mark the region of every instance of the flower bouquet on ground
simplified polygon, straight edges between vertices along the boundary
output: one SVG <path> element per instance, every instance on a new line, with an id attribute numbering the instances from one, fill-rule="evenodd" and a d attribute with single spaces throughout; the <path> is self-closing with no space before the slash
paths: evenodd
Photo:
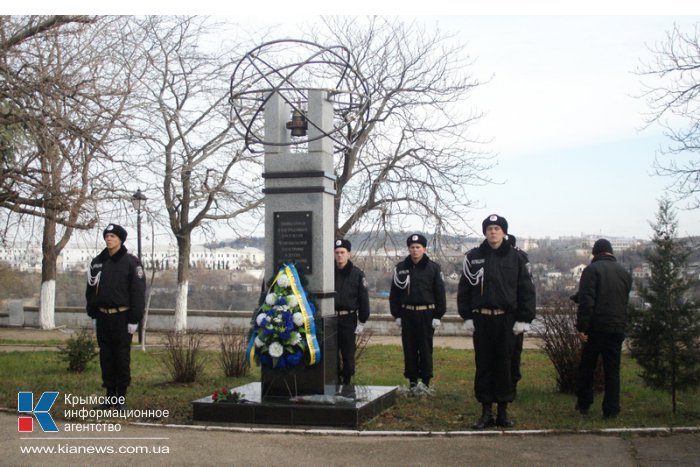
<path id="1" fill-rule="evenodd" d="M 250 367 L 254 362 L 268 368 L 281 369 L 298 367 L 305 364 L 312 365 L 320 361 L 320 350 L 316 336 L 313 305 L 309 302 L 294 264 L 284 264 L 272 282 L 263 302 L 256 311 L 250 337 L 246 358 Z"/>
<path id="2" fill-rule="evenodd" d="M 214 390 L 211 397 L 214 403 L 221 402 L 235 403 L 244 402 L 243 395 L 226 387 Z"/>

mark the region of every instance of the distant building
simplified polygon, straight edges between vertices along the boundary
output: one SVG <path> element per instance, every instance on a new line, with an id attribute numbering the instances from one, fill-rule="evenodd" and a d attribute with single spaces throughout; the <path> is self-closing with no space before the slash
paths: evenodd
<path id="1" fill-rule="evenodd" d="M 230 270 L 239 270 L 260 269 L 264 262 L 264 252 L 260 249 L 249 247 L 238 249 L 227 247 L 214 249 L 199 245 L 194 245 L 191 250 L 190 261 L 190 266 L 194 268 Z M 41 262 L 42 254 L 40 245 L 28 243 L 19 243 L 11 247 L 0 247 L 0 261 L 9 264 L 12 268 L 22 271 L 41 272 Z M 102 251 L 102 247 L 96 248 L 70 246 L 63 249 L 57 260 L 57 270 L 62 271 L 86 271 L 92 259 Z M 142 252 L 142 261 L 146 269 L 168 270 L 177 268 L 178 260 L 178 251 L 176 246 L 158 245 L 153 248 Z M 135 254 L 136 250 L 130 249 L 131 254 Z"/>
<path id="2" fill-rule="evenodd" d="M 584 264 L 580 264 L 570 269 L 571 275 L 574 280 L 578 282 L 580 280 L 583 270 L 588 266 Z"/>
<path id="3" fill-rule="evenodd" d="M 642 265 L 637 267 L 633 268 L 632 273 L 633 278 L 638 279 L 646 279 L 651 277 L 651 271 L 648 263 L 643 263 Z"/>
<path id="4" fill-rule="evenodd" d="M 20 242 L 10 247 L 0 247 L 0 261 L 8 264 L 14 269 L 24 272 L 30 272 L 41 271 L 42 259 L 42 254 L 41 245 L 37 243 Z"/>

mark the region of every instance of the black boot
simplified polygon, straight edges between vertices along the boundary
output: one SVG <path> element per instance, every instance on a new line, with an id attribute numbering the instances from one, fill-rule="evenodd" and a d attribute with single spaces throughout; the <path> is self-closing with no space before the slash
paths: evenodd
<path id="1" fill-rule="evenodd" d="M 128 405 L 127 407 L 126 400 L 127 386 L 119 386 L 117 389 L 117 395 L 120 399 L 122 402 L 117 403 L 116 408 L 116 409 L 120 411 L 120 412 L 128 410 Z"/>
<path id="2" fill-rule="evenodd" d="M 508 418 L 507 414 L 507 410 L 508 402 L 499 402 L 498 404 L 497 415 L 495 423 L 498 427 L 510 428 L 514 426 L 514 422 Z"/>
<path id="3" fill-rule="evenodd" d="M 482 429 L 490 427 L 494 425 L 494 422 L 491 403 L 482 403 L 482 414 L 479 420 L 471 426 L 474 429 Z"/>

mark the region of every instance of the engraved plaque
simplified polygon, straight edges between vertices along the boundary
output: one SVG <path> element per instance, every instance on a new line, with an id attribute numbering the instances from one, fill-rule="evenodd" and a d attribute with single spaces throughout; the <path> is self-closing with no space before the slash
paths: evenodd
<path id="1" fill-rule="evenodd" d="M 312 274 L 312 211 L 300 211 L 298 212 L 274 212 L 274 263 L 276 269 L 280 267 L 283 262 L 294 261 L 298 270 L 306 274 Z"/>

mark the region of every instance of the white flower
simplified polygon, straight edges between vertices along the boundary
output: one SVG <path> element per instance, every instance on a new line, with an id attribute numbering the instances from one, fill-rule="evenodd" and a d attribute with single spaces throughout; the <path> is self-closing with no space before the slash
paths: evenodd
<path id="1" fill-rule="evenodd" d="M 270 305 L 270 306 L 274 305 L 277 299 L 276 295 L 273 293 L 271 293 L 267 295 L 265 300 L 266 304 Z"/>
<path id="2" fill-rule="evenodd" d="M 296 332 L 292 332 L 290 338 L 290 345 L 296 345 L 301 341 L 301 337 L 300 333 Z"/>
<path id="3" fill-rule="evenodd" d="M 287 305 L 291 308 L 298 306 L 299 302 L 298 304 L 297 298 L 293 295 L 288 295 L 286 298 Z"/>
<path id="4" fill-rule="evenodd" d="M 256 319 L 257 326 L 262 327 L 262 323 L 266 316 L 266 314 L 264 313 L 259 313 Z"/>
<path id="5" fill-rule="evenodd" d="M 290 282 L 286 274 L 282 274 L 277 280 L 277 282 L 278 286 L 284 288 L 289 287 L 290 283 Z"/>
<path id="6" fill-rule="evenodd" d="M 255 346 L 257 347 L 261 347 L 265 344 L 264 343 L 257 335 L 255 338 Z"/>
<path id="7" fill-rule="evenodd" d="M 302 326 L 304 323 L 304 319 L 302 313 L 298 312 L 295 312 L 292 317 L 293 321 L 296 326 Z"/>
<path id="8" fill-rule="evenodd" d="M 278 342 L 273 342 L 269 347 L 269 353 L 271 357 L 276 358 L 280 357 L 283 353 L 283 346 Z"/>
<path id="9" fill-rule="evenodd" d="M 278 315 L 274 317 L 272 321 L 277 324 L 281 323 L 282 321 L 282 317 L 279 315 Z"/>

